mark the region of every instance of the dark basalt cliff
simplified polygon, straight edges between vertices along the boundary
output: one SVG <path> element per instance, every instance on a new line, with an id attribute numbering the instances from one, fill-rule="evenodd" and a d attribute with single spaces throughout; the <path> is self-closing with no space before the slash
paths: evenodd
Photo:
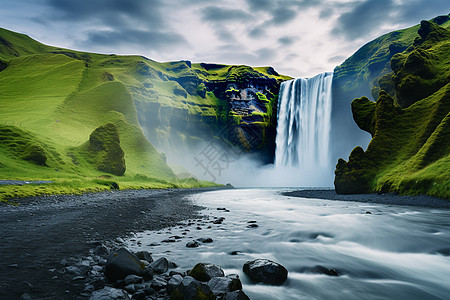
<path id="1" fill-rule="evenodd" d="M 355 99 L 352 103 L 352 112 L 357 126 L 371 134 L 372 139 L 366 151 L 357 146 L 351 153 L 348 162 L 340 158 L 336 168 L 335 186 L 338 193 L 396 192 L 410 194 L 425 193 L 436 196 L 450 198 L 450 63 L 449 59 L 450 47 L 450 31 L 433 22 L 422 21 L 414 42 L 405 51 L 393 55 L 391 59 L 392 71 L 379 77 L 374 90 L 380 90 L 377 100 L 373 102 L 365 97 Z"/>

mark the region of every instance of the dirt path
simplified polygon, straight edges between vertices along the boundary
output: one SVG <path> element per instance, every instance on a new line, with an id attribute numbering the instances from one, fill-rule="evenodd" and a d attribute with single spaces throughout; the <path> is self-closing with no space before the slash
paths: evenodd
<path id="1" fill-rule="evenodd" d="M 19 200 L 20 206 L 0 205 L 0 299 L 18 299 L 26 292 L 35 299 L 76 299 L 73 285 L 52 269 L 59 268 L 62 259 L 84 255 L 92 248 L 91 241 L 106 241 L 135 232 L 151 229 L 158 229 L 173 225 L 179 221 L 196 217 L 201 208 L 184 199 L 185 195 L 205 191 L 205 189 L 196 189 L 192 190 L 150 190 L 106 192 L 76 196 L 57 196 L 39 197 Z"/>

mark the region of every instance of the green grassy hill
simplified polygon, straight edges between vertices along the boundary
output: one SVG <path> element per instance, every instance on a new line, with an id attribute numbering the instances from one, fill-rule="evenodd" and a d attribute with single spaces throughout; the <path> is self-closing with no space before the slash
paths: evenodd
<path id="1" fill-rule="evenodd" d="M 377 102 L 372 102 L 366 97 L 355 99 L 352 103 L 352 110 L 354 118 L 359 127 L 372 135 L 372 139 L 366 151 L 358 147 L 351 152 L 348 162 L 340 159 L 336 169 L 335 187 L 338 193 L 382 192 L 398 192 L 404 194 L 427 194 L 450 199 L 450 72 L 450 31 L 432 22 L 423 21 L 419 27 L 415 27 L 418 33 L 413 42 L 405 51 L 393 55 L 390 61 L 392 69 L 389 73 L 381 74 L 375 89 L 380 90 Z"/>
<path id="2" fill-rule="evenodd" d="M 277 74 L 271 67 L 252 68 L 245 66 L 233 66 L 209 64 L 192 64 L 187 61 L 161 63 L 139 56 L 124 56 L 87 53 L 43 45 L 27 36 L 0 28 L 0 179 L 43 180 L 53 180 L 53 184 L 38 186 L 0 186 L 0 199 L 28 195 L 51 193 L 68 193 L 106 189 L 118 183 L 120 188 L 159 187 L 192 187 L 212 184 L 182 174 L 183 179 L 178 178 L 166 163 L 166 155 L 157 151 L 153 145 L 164 151 L 174 149 L 182 153 L 192 145 L 197 145 L 216 138 L 226 130 L 237 128 L 243 132 L 250 126 L 260 128 L 262 139 L 251 144 L 244 134 L 242 140 L 233 140 L 226 134 L 225 139 L 236 146 L 249 145 L 248 151 L 258 150 L 272 143 L 266 136 L 274 136 L 275 124 L 272 117 L 277 98 L 279 83 L 291 78 Z M 90 136 L 94 130 L 108 123 L 114 124 L 118 131 L 121 150 L 108 152 L 124 153 L 125 173 L 121 176 L 102 171 L 97 161 L 100 156 L 90 151 Z M 255 104 L 262 107 L 248 111 L 243 115 L 234 111 L 227 91 L 230 85 L 246 95 L 252 96 Z"/>
<path id="3" fill-rule="evenodd" d="M 0 28 L 0 141 L 0 179 L 43 180 L 53 180 L 54 184 L 38 186 L 0 186 L 0 199 L 5 199 L 9 197 L 59 192 L 68 193 L 109 188 L 112 182 L 118 182 L 121 188 L 202 186 L 207 183 L 194 180 L 179 180 L 165 162 L 164 158 L 145 137 L 139 123 L 131 89 L 135 80 L 134 67 L 144 59 L 140 57 L 121 57 L 77 52 L 43 45 L 26 36 Z M 90 134 L 97 128 L 108 123 L 113 123 L 118 128 L 121 146 L 125 154 L 126 171 L 124 176 L 117 176 L 100 171 L 90 161 L 89 156 L 83 149 L 88 142 Z"/>

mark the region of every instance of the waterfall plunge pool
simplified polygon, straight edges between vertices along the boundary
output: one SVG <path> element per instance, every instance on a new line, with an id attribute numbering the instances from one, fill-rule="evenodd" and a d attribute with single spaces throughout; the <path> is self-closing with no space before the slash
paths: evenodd
<path id="1" fill-rule="evenodd" d="M 127 247 L 134 251 L 148 250 L 156 259 L 163 256 L 176 263 L 180 271 L 190 269 L 199 261 L 221 265 L 226 274 L 238 273 L 243 284 L 245 293 L 252 299 L 447 299 L 450 294 L 450 209 L 414 207 L 290 197 L 280 194 L 288 189 L 237 189 L 206 192 L 188 196 L 195 204 L 204 206 L 205 220 L 159 231 L 149 231 L 138 233 L 127 241 Z M 281 286 L 273 286 L 251 283 L 242 271 L 244 262 L 257 258 L 266 258 L 284 265 L 289 271 L 288 280 Z M 338 277 L 311 273 L 304 270 L 318 265 L 334 269 L 339 273 Z M 203 244 L 198 248 L 186 248 L 186 242 L 203 237 L 211 237 L 215 242 L 208 244 Z M 160 243 L 172 236 L 182 236 L 174 243 Z M 212 224 L 214 218 L 225 217 L 223 224 Z M 249 221 L 257 221 L 258 227 L 248 229 Z M 227 208 L 228 212 L 216 208 Z"/>

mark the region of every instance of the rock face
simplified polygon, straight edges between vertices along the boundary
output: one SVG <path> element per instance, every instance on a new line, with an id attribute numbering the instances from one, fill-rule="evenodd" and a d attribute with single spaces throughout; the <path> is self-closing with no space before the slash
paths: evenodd
<path id="1" fill-rule="evenodd" d="M 277 96 L 281 82 L 290 78 L 278 74 L 272 68 L 254 68 L 247 66 L 231 66 L 212 64 L 189 64 L 184 61 L 168 63 L 166 69 L 169 73 L 164 77 L 153 75 L 153 70 L 149 68 L 148 73 L 154 83 L 150 88 L 143 88 L 136 92 L 136 105 L 139 116 L 139 120 L 149 140 L 162 150 L 169 153 L 178 149 L 185 152 L 198 145 L 199 139 L 207 142 L 214 141 L 231 145 L 244 152 L 261 153 L 260 157 L 266 162 L 272 162 L 275 144 Z M 174 92 L 170 95 L 158 90 L 158 86 L 169 86 Z"/>
<path id="2" fill-rule="evenodd" d="M 268 284 L 279 285 L 285 282 L 287 278 L 288 273 L 287 269 L 283 266 L 275 262 L 265 259 L 256 259 L 258 260 L 248 261 L 244 264 L 243 269 L 244 273 L 248 275 L 251 280 L 255 282 L 262 282 Z"/>
<path id="3" fill-rule="evenodd" d="M 339 159 L 335 172 L 335 188 L 337 193 L 361 193 L 376 192 L 380 193 L 393 192 L 412 194 L 422 193 L 450 199 L 450 165 L 447 160 L 450 149 L 450 85 L 448 81 L 450 74 L 450 64 L 446 59 L 450 42 L 450 35 L 449 31 L 431 22 L 423 21 L 419 30 L 420 37 L 415 40 L 413 45 L 403 52 L 394 55 L 391 60 L 392 71 L 379 80 L 384 90 L 380 91 L 376 103 L 364 97 L 352 101 L 352 112 L 357 125 L 362 129 L 369 132 L 373 137 L 366 151 L 357 146 L 351 153 L 348 160 Z"/>
<path id="4" fill-rule="evenodd" d="M 119 133 L 116 125 L 112 123 L 108 123 L 99 127 L 92 132 L 89 138 L 88 150 L 91 154 L 91 160 L 95 165 L 98 170 L 120 176 L 123 175 L 126 169 L 124 156 L 124 152 L 120 145 Z"/>

